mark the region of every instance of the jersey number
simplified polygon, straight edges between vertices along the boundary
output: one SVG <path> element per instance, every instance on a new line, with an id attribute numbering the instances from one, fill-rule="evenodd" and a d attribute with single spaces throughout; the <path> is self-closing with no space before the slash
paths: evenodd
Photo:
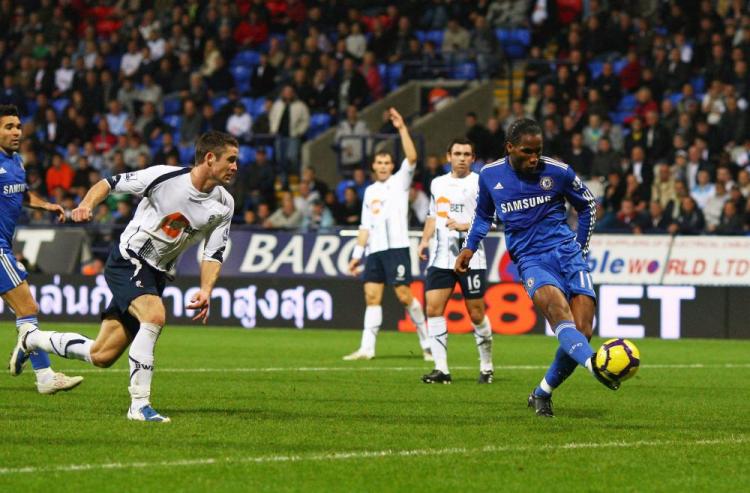
<path id="1" fill-rule="evenodd" d="M 474 291 L 478 291 L 481 287 L 481 279 L 480 274 L 475 274 L 477 275 L 471 276 L 471 275 L 467 277 L 467 283 L 469 290 Z"/>

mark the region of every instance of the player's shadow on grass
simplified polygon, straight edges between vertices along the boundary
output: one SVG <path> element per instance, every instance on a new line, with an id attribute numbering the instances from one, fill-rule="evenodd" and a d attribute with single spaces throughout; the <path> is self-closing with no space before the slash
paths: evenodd
<path id="1" fill-rule="evenodd" d="M 394 360 L 415 361 L 413 360 L 423 361 L 423 356 L 420 354 L 415 353 L 411 354 L 400 354 L 378 355 L 374 360 Z"/>

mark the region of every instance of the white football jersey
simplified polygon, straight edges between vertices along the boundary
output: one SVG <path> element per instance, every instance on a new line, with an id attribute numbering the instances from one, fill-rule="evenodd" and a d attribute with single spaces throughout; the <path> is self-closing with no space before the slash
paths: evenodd
<path id="1" fill-rule="evenodd" d="M 408 222 L 409 192 L 416 165 L 411 165 L 408 159 L 404 159 L 399 170 L 383 182 L 376 182 L 368 186 L 365 191 L 362 209 L 360 229 L 365 229 L 369 231 L 368 243 L 369 253 L 374 253 L 391 249 L 409 247 Z"/>
<path id="2" fill-rule="evenodd" d="M 223 187 L 217 186 L 209 193 L 200 192 L 193 186 L 190 176 L 190 168 L 161 165 L 138 171 L 120 174 L 107 179 L 113 192 L 134 194 L 142 197 L 133 217 L 120 237 L 119 249 L 124 258 L 138 257 L 156 269 L 173 274 L 176 261 L 183 251 L 202 238 L 206 239 L 203 260 L 222 262 L 234 209 L 234 199 Z"/>
<path id="3" fill-rule="evenodd" d="M 430 242 L 430 256 L 427 266 L 443 269 L 453 269 L 467 233 L 449 229 L 446 224 L 449 218 L 459 223 L 470 224 L 476 208 L 479 183 L 479 175 L 473 172 L 463 178 L 455 178 L 449 173 L 435 178 L 431 183 L 431 192 L 429 216 L 435 219 L 435 231 Z M 470 269 L 487 269 L 484 247 L 481 242 L 479 247 L 470 262 Z"/>

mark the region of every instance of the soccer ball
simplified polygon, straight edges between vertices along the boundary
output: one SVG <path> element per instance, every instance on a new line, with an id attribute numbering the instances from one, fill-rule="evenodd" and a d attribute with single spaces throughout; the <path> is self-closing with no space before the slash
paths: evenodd
<path id="1" fill-rule="evenodd" d="M 628 379 L 635 375 L 638 369 L 640 362 L 640 356 L 638 348 L 630 341 L 625 339 L 616 338 L 605 341 L 596 353 L 595 363 L 603 376 L 613 381 L 623 381 Z"/>

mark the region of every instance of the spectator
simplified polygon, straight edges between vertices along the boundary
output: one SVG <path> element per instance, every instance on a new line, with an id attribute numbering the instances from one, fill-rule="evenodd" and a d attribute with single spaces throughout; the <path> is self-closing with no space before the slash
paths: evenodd
<path id="1" fill-rule="evenodd" d="M 48 191 L 52 191 L 59 188 L 66 192 L 71 188 L 75 173 L 68 163 L 63 160 L 63 156 L 59 153 L 56 152 L 52 155 L 51 166 L 47 169 L 45 183 Z"/>
<path id="2" fill-rule="evenodd" d="M 347 106 L 354 104 L 358 108 L 362 108 L 368 96 L 368 88 L 366 80 L 354 65 L 354 60 L 350 57 L 346 57 L 342 64 L 342 69 L 336 80 L 337 90 L 337 108 L 340 114 L 345 114 Z"/>
<path id="3" fill-rule="evenodd" d="M 122 106 L 118 100 L 113 100 L 109 102 L 109 111 L 105 117 L 108 124 L 108 127 L 112 134 L 116 136 L 124 135 L 126 132 L 126 123 L 128 119 L 128 114 L 122 110 Z"/>
<path id="4" fill-rule="evenodd" d="M 364 161 L 371 151 L 371 133 L 365 122 L 359 118 L 357 107 L 354 105 L 349 105 L 346 109 L 346 118 L 338 124 L 334 138 L 335 145 L 339 153 L 340 162 L 344 169 L 344 174 L 350 175 L 354 167 L 365 165 Z"/>
<path id="5" fill-rule="evenodd" d="M 697 171 L 697 181 L 695 186 L 691 190 L 691 195 L 701 209 L 705 207 L 710 197 L 715 196 L 715 188 L 714 184 L 710 182 L 710 173 L 705 169 Z"/>
<path id="6" fill-rule="evenodd" d="M 134 76 L 138 71 L 143 60 L 143 54 L 138 48 L 138 43 L 134 40 L 128 41 L 127 52 L 122 56 L 120 64 L 120 72 L 126 78 Z"/>
<path id="7" fill-rule="evenodd" d="M 633 201 L 628 198 L 626 198 L 621 201 L 620 209 L 617 214 L 615 223 L 612 225 L 612 229 L 619 232 L 623 232 L 635 234 L 642 234 L 644 230 L 648 227 L 647 219 L 638 211 Z"/>
<path id="8" fill-rule="evenodd" d="M 114 134 L 110 132 L 108 122 L 106 118 L 100 118 L 98 125 L 98 132 L 92 137 L 92 142 L 97 153 L 102 154 L 109 152 L 117 143 L 117 138 Z"/>
<path id="9" fill-rule="evenodd" d="M 180 141 L 180 145 L 190 145 L 196 141 L 202 130 L 204 123 L 202 115 L 197 112 L 196 102 L 191 99 L 186 99 L 183 104 L 183 112 L 180 127 L 179 125 Z"/>
<path id="10" fill-rule="evenodd" d="M 162 103 L 163 105 L 163 91 L 161 87 L 156 84 L 152 74 L 146 73 L 143 77 L 143 86 L 138 93 L 138 99 L 142 104 L 149 103 L 153 104 L 159 113 L 163 112 Z"/>
<path id="11" fill-rule="evenodd" d="M 120 104 L 125 113 L 129 115 L 135 115 L 136 111 L 139 106 L 139 92 L 136 88 L 132 78 L 127 77 L 123 79 L 122 84 L 117 93 L 116 99 Z"/>
<path id="12" fill-rule="evenodd" d="M 470 46 L 476 59 L 478 76 L 483 80 L 488 79 L 497 73 L 499 68 L 499 63 L 503 56 L 501 48 L 494 32 L 488 24 L 486 18 L 481 15 L 476 15 L 474 19 L 474 30 L 470 37 Z"/>
<path id="13" fill-rule="evenodd" d="M 138 169 L 137 163 L 140 155 L 145 153 L 146 155 L 150 157 L 150 148 L 144 144 L 139 134 L 134 133 L 127 137 L 127 146 L 123 151 L 123 159 L 129 168 Z"/>
<path id="14" fill-rule="evenodd" d="M 356 191 L 353 187 L 346 187 L 344 191 L 344 199 L 338 206 L 335 213 L 336 221 L 338 224 L 346 226 L 357 226 L 360 224 L 361 208 L 361 203 Z"/>
<path id="15" fill-rule="evenodd" d="M 705 226 L 705 220 L 702 211 L 697 208 L 694 200 L 690 197 L 684 197 L 681 202 L 678 214 L 674 222 L 670 224 L 667 230 L 669 234 L 697 235 L 702 233 Z"/>
<path id="16" fill-rule="evenodd" d="M 303 219 L 302 213 L 295 208 L 293 197 L 290 192 L 285 192 L 282 197 L 282 202 L 281 207 L 276 210 L 264 223 L 263 226 L 270 229 L 295 229 L 301 226 Z"/>
<path id="17" fill-rule="evenodd" d="M 666 234 L 670 223 L 671 223 L 671 216 L 665 212 L 660 202 L 656 201 L 651 201 L 649 205 L 649 215 L 647 223 L 645 225 L 644 233 L 649 234 Z"/>
<path id="18" fill-rule="evenodd" d="M 472 112 L 468 112 L 465 117 L 466 133 L 466 138 L 470 140 L 475 146 L 477 159 L 485 161 L 493 158 L 492 154 L 494 146 L 492 139 L 492 135 L 488 129 L 481 124 L 478 120 L 476 113 Z"/>
<path id="19" fill-rule="evenodd" d="M 609 138 L 603 137 L 598 140 L 597 149 L 592 159 L 592 165 L 591 174 L 593 179 L 602 180 L 609 175 L 610 172 L 614 171 L 616 172 L 620 165 L 619 164 L 622 158 L 621 154 L 614 150 L 612 148 Z"/>
<path id="20" fill-rule="evenodd" d="M 666 163 L 659 163 L 656 167 L 655 179 L 651 187 L 651 201 L 657 201 L 665 208 L 668 204 L 676 199 L 675 182 L 669 167 Z"/>
<path id="21" fill-rule="evenodd" d="M 364 55 L 362 64 L 360 70 L 365 79 L 368 88 L 370 92 L 370 100 L 374 102 L 382 98 L 384 93 L 383 83 L 379 72 L 374 53 L 368 50 Z"/>
<path id="22" fill-rule="evenodd" d="M 569 149 L 565 154 L 565 162 L 571 165 L 581 179 L 588 180 L 592 175 L 592 167 L 594 154 L 589 148 L 584 145 L 583 137 L 581 133 L 576 132 L 572 136 Z"/>
<path id="23" fill-rule="evenodd" d="M 723 181 L 716 181 L 714 194 L 707 199 L 705 205 L 702 210 L 705 220 L 707 231 L 713 232 L 718 225 L 724 205 L 729 200 L 729 193 Z"/>
<path id="24" fill-rule="evenodd" d="M 447 23 L 446 27 L 443 34 L 443 40 L 441 50 L 444 59 L 451 65 L 462 62 L 470 45 L 471 38 L 469 32 L 459 24 L 458 20 L 454 18 L 450 18 Z"/>
<path id="25" fill-rule="evenodd" d="M 253 97 L 262 97 L 272 92 L 275 87 L 276 83 L 277 72 L 275 67 L 270 62 L 267 54 L 261 52 L 260 59 L 260 63 L 253 69 L 251 79 L 251 90 L 250 95 Z"/>
<path id="26" fill-rule="evenodd" d="M 228 119 L 226 125 L 226 132 L 227 132 L 235 137 L 241 142 L 249 142 L 252 134 L 252 118 L 241 101 L 234 104 L 234 110 L 232 114 Z"/>
<path id="27" fill-rule="evenodd" d="M 275 153 L 284 175 L 299 173 L 299 155 L 301 139 L 306 133 L 309 127 L 310 117 L 309 110 L 306 104 L 297 98 L 294 89 L 291 85 L 285 85 L 282 89 L 280 96 L 272 105 L 269 117 L 271 128 L 271 133 L 277 136 Z"/>
<path id="28" fill-rule="evenodd" d="M 160 148 L 153 158 L 155 164 L 164 164 L 168 162 L 170 156 L 179 161 L 179 151 L 174 144 L 173 137 L 170 132 L 164 132 L 162 139 L 162 143 Z"/>
<path id="29" fill-rule="evenodd" d="M 313 231 L 329 229 L 335 225 L 335 220 L 330 210 L 328 209 L 320 198 L 314 198 L 310 205 L 310 213 L 306 214 L 302 222 L 302 228 L 308 231 Z"/>
<path id="30" fill-rule="evenodd" d="M 323 181 L 317 178 L 317 173 L 314 167 L 310 166 L 305 166 L 302 171 L 301 181 L 309 184 L 311 190 L 317 192 L 320 197 L 324 197 L 329 193 L 329 188 L 327 184 Z"/>
<path id="31" fill-rule="evenodd" d="M 737 205 L 731 201 L 727 201 L 724 205 L 718 225 L 711 231 L 709 228 L 709 232 L 712 232 L 719 235 L 741 235 L 745 234 L 742 217 L 738 214 Z"/>
<path id="32" fill-rule="evenodd" d="M 141 115 L 135 120 L 134 129 L 146 139 L 150 140 L 158 138 L 163 132 L 165 125 L 163 121 L 158 116 L 156 112 L 156 108 L 154 104 L 150 102 L 143 103 Z"/>

